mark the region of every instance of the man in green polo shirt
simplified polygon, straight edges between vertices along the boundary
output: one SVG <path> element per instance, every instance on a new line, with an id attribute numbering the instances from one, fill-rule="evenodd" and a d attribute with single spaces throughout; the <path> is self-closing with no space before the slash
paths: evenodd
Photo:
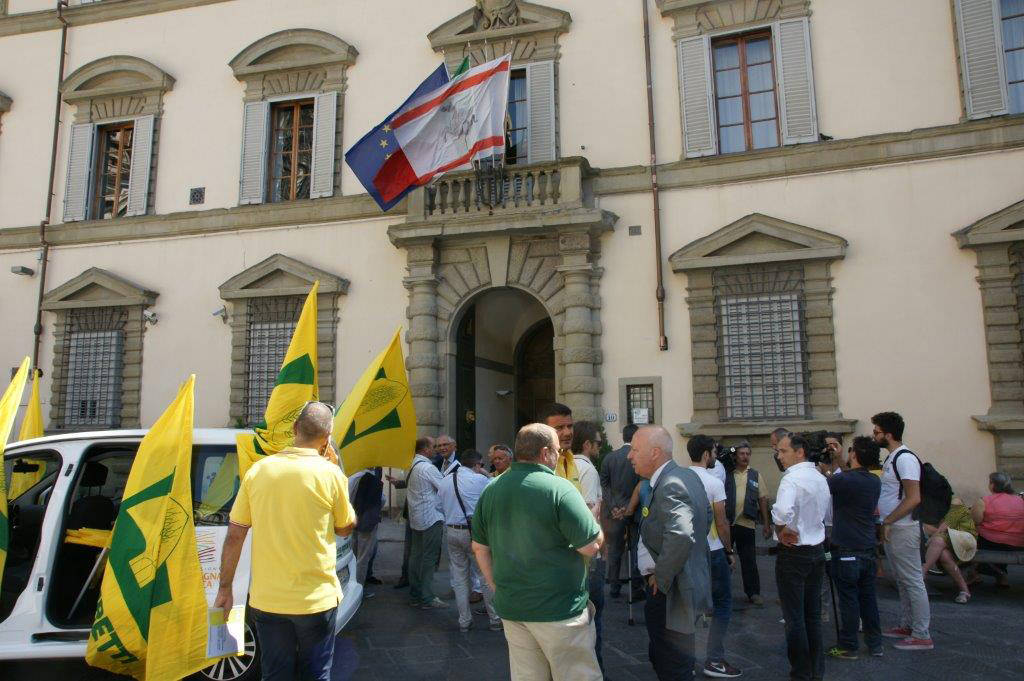
<path id="1" fill-rule="evenodd" d="M 484 489 L 476 506 L 472 526 L 473 549 L 485 578 L 495 593 L 493 606 L 503 621 L 508 646 L 512 680 L 550 678 L 556 681 L 599 681 L 602 677 L 594 650 L 596 634 L 588 598 L 585 559 L 595 556 L 604 540 L 601 530 L 575 485 L 553 474 L 559 451 L 557 432 L 549 426 L 537 423 L 524 426 L 515 437 L 515 460 L 507 471 Z"/>

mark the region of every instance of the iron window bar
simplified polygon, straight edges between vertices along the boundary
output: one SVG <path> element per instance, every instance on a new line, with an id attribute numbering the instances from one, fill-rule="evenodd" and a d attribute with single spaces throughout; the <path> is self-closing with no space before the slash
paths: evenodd
<path id="1" fill-rule="evenodd" d="M 117 428 L 121 422 L 125 329 L 129 311 L 123 307 L 97 307 L 70 310 L 66 317 L 64 332 L 65 340 L 61 361 L 65 378 L 63 426 L 68 428 L 97 427 Z"/>
<path id="2" fill-rule="evenodd" d="M 274 296 L 249 299 L 247 306 L 247 351 L 244 402 L 246 425 L 252 425 L 262 421 L 282 363 L 302 309 L 304 296 Z"/>

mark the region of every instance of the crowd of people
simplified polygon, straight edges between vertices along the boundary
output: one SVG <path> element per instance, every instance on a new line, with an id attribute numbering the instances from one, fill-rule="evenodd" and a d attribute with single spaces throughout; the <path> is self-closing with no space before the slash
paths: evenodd
<path id="1" fill-rule="evenodd" d="M 1024 501 L 1003 473 L 990 475 L 989 494 L 968 508 L 938 473 L 903 442 L 904 420 L 894 411 L 872 416 L 872 435 L 854 437 L 845 452 L 841 434 L 773 431 L 769 441 L 782 477 L 772 500 L 760 472 L 750 466 L 752 448 L 746 441 L 727 448 L 704 434 L 688 438 L 684 466 L 676 462 L 672 435 L 660 425 L 626 426 L 623 446 L 601 457 L 604 430 L 590 422 L 574 422 L 570 408 L 555 403 L 518 431 L 513 447 L 496 443 L 486 454 L 459 448 L 450 436 L 420 437 L 404 480 L 385 475 L 378 469 L 361 472 L 339 493 L 333 472 L 314 482 L 310 454 L 330 458 L 327 417 L 311 402 L 296 420 L 296 447 L 254 466 L 242 483 L 225 550 L 225 574 L 232 575 L 234 548 L 251 525 L 258 541 L 294 515 L 306 521 L 316 513 L 299 505 L 260 519 L 249 496 L 314 491 L 315 506 L 338 535 L 354 532 L 359 580 L 372 598 L 372 569 L 385 480 L 405 490 L 406 539 L 402 575 L 395 588 L 408 588 L 410 607 L 441 610 L 450 606 L 433 591 L 434 574 L 445 546 L 460 632 L 474 627 L 474 614 L 487 615 L 489 629 L 505 633 L 512 679 L 603 680 L 602 623 L 605 596 L 643 602 L 650 663 L 660 681 L 692 679 L 697 670 L 711 678 L 736 678 L 744 673 L 727 659 L 726 640 L 732 612 L 732 574 L 738 562 L 744 595 L 754 607 L 765 607 L 756 555 L 758 522 L 765 540 L 776 539 L 775 577 L 792 680 L 823 679 L 825 657 L 856 660 L 863 642 L 869 655 L 882 656 L 887 636 L 898 650 L 933 650 L 925 575 L 937 565 L 957 583 L 956 603 L 967 603 L 976 573 L 959 569 L 978 551 L 1024 551 Z M 272 579 L 254 569 L 251 605 L 258 610 L 257 627 L 289 647 L 281 628 L 289 630 L 299 663 L 320 670 L 328 652 L 313 639 L 322 634 L 323 588 L 314 603 L 296 593 L 279 593 L 262 581 Z M 882 554 L 900 597 L 899 619 L 883 629 L 875 594 Z M 823 641 L 823 590 L 829 581 L 838 598 L 837 641 L 827 649 Z M 706 623 L 709 633 L 704 661 L 695 660 L 695 632 Z M 976 570 L 1006 584 L 1005 567 L 982 564 Z M 310 539 L 310 550 L 325 564 L 326 547 Z M 317 574 L 329 583 L 335 576 L 326 569 Z"/>

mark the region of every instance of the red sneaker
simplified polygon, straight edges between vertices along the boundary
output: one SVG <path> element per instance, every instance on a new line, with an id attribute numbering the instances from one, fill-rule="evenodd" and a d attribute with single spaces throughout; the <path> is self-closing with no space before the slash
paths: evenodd
<path id="1" fill-rule="evenodd" d="M 908 627 L 897 627 L 885 630 L 881 633 L 885 637 L 891 638 L 906 639 L 912 636 L 912 630 Z"/>
<path id="2" fill-rule="evenodd" d="M 934 647 L 932 639 L 919 639 L 911 637 L 908 637 L 894 644 L 894 648 L 902 650 L 932 650 Z"/>

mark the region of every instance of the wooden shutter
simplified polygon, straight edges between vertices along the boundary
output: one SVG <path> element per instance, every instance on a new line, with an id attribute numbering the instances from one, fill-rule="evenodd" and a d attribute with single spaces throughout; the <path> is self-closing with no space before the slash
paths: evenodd
<path id="1" fill-rule="evenodd" d="M 975 119 L 1007 113 L 1007 84 L 1001 35 L 1001 16 L 999 0 L 956 0 L 956 7 L 964 98 L 968 118 Z"/>
<path id="2" fill-rule="evenodd" d="M 685 157 L 695 157 L 714 155 L 718 153 L 718 144 L 710 65 L 710 42 L 706 35 L 677 41 L 677 50 L 681 111 L 683 130 Z"/>
<path id="3" fill-rule="evenodd" d="M 817 123 L 809 35 L 809 20 L 805 17 L 777 22 L 773 32 L 776 62 L 777 86 L 781 115 L 782 143 L 785 145 L 818 141 L 819 136 Z"/>
<path id="4" fill-rule="evenodd" d="M 263 203 L 265 195 L 269 117 L 269 103 L 264 101 L 246 103 L 244 109 L 242 152 L 240 175 L 239 205 Z"/>
<path id="5" fill-rule="evenodd" d="M 93 161 L 93 150 L 95 138 L 95 126 L 91 124 L 71 125 L 70 143 L 66 183 L 63 221 L 68 222 L 86 220 L 88 213 L 89 188 Z"/>
<path id="6" fill-rule="evenodd" d="M 154 133 L 154 115 L 148 115 L 134 119 L 131 166 L 129 179 L 128 200 L 126 215 L 131 216 L 144 215 L 147 211 L 148 204 L 150 172 L 152 157 Z"/>
<path id="7" fill-rule="evenodd" d="M 552 161 L 556 159 L 556 123 L 554 61 L 543 61 L 526 64 L 529 119 L 528 126 L 528 163 L 534 163 Z"/>
<path id="8" fill-rule="evenodd" d="M 334 189 L 335 145 L 337 106 L 337 92 L 329 92 L 315 96 L 314 121 L 312 147 L 312 162 L 310 198 L 333 197 Z"/>

